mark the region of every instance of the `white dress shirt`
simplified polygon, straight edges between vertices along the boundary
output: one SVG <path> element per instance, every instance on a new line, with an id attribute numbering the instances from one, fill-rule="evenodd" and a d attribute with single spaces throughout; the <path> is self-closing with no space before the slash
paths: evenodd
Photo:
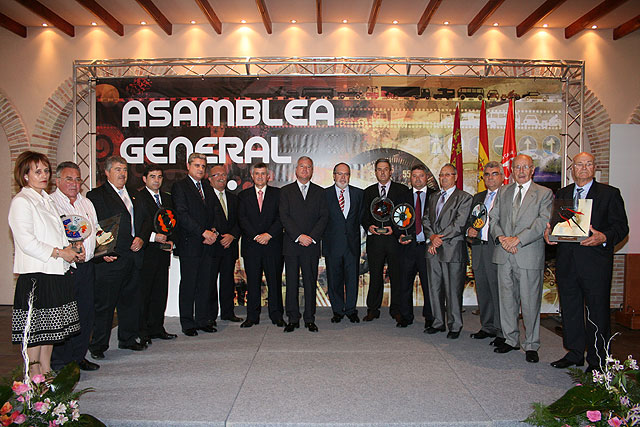
<path id="1" fill-rule="evenodd" d="M 347 186 L 344 190 L 343 194 L 344 200 L 345 201 L 343 214 L 346 220 L 350 209 L 350 200 L 349 187 Z M 340 194 L 342 190 L 336 185 L 334 185 L 336 191 L 336 195 L 339 203 L 340 198 Z"/>
<path id="2" fill-rule="evenodd" d="M 90 235 L 82 242 L 85 250 L 85 261 L 88 261 L 93 258 L 96 245 L 96 233 L 98 225 L 97 215 L 94 206 L 90 200 L 78 193 L 75 203 L 72 205 L 69 199 L 60 189 L 55 189 L 57 190 L 50 195 L 55 204 L 60 215 L 78 215 L 88 220 L 92 229 Z"/>

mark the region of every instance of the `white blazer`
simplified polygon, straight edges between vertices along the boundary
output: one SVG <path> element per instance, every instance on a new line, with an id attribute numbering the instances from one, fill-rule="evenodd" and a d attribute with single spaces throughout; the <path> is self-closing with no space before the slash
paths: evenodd
<path id="1" fill-rule="evenodd" d="M 29 187 L 24 187 L 12 200 L 9 211 L 8 221 L 13 235 L 15 251 L 14 264 L 14 273 L 20 274 L 37 272 L 62 275 L 69 269 L 69 265 L 61 257 L 56 259 L 51 256 L 55 247 L 60 248 L 66 247 L 69 243 L 59 214 L 51 197 L 45 192 L 39 193 Z"/>

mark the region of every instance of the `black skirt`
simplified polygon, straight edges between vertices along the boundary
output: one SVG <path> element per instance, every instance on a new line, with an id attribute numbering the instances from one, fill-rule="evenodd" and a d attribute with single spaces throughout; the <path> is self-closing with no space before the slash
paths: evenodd
<path id="1" fill-rule="evenodd" d="M 66 338 L 79 332 L 80 326 L 77 305 L 74 297 L 73 278 L 71 274 L 59 275 L 39 273 L 20 274 L 17 280 L 14 300 L 12 322 L 12 343 L 22 343 L 27 321 L 29 306 L 29 294 L 34 289 L 34 301 L 31 316 L 27 341 L 29 347 L 63 342 Z"/>

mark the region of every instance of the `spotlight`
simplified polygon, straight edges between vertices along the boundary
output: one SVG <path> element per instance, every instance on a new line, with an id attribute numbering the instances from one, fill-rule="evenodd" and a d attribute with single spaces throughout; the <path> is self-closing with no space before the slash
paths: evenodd
<path id="1" fill-rule="evenodd" d="M 196 21 L 195 20 L 191 20 L 190 23 L 192 24 L 196 24 Z"/>
<path id="2" fill-rule="evenodd" d="M 597 29 L 598 28 L 597 25 L 592 25 L 591 29 L 592 28 L 593 29 Z"/>
<path id="3" fill-rule="evenodd" d="M 141 25 L 145 25 L 148 23 L 145 21 L 141 21 L 140 23 Z"/>
<path id="4" fill-rule="evenodd" d="M 500 25 L 496 22 L 494 23 L 493 24 L 494 27 L 498 27 Z"/>
<path id="5" fill-rule="evenodd" d="M 93 26 L 97 26 L 97 23 L 95 22 L 91 22 L 92 27 Z"/>
<path id="6" fill-rule="evenodd" d="M 399 21 L 398 20 L 394 20 L 393 19 L 392 24 L 394 24 L 394 25 L 399 23 Z"/>
<path id="7" fill-rule="evenodd" d="M 443 24 L 445 25 L 449 25 L 449 21 L 444 21 Z"/>
<path id="8" fill-rule="evenodd" d="M 348 21 L 347 19 L 343 19 L 342 22 L 343 23 L 345 24 L 349 22 Z"/>
<path id="9" fill-rule="evenodd" d="M 244 19 L 243 18 L 240 22 L 243 24 L 245 24 L 247 21 Z"/>
<path id="10" fill-rule="evenodd" d="M 548 24 L 543 24 L 543 28 L 548 28 Z"/>
<path id="11" fill-rule="evenodd" d="M 48 24 L 47 23 L 43 23 L 42 26 L 44 27 L 48 27 Z"/>

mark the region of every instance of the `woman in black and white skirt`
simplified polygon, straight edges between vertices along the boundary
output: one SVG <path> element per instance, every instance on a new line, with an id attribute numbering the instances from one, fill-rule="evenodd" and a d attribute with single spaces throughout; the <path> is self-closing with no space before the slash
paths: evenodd
<path id="1" fill-rule="evenodd" d="M 21 190 L 12 200 L 9 212 L 9 224 L 13 235 L 15 251 L 14 266 L 14 273 L 19 274 L 15 290 L 12 325 L 12 343 L 23 343 L 26 329 L 27 354 L 30 362 L 29 373 L 31 377 L 37 374 L 46 374 L 51 370 L 50 362 L 53 345 L 64 341 L 68 336 L 78 333 L 80 327 L 76 303 L 74 299 L 73 284 L 69 270 L 71 263 L 84 260 L 84 249 L 78 254 L 69 244 L 61 220 L 54 203 L 46 191 L 51 173 L 50 163 L 46 156 L 40 153 L 28 151 L 19 155 L 15 163 L 14 178 Z M 29 317 L 29 297 L 32 290 L 34 296 L 31 314 Z"/>

